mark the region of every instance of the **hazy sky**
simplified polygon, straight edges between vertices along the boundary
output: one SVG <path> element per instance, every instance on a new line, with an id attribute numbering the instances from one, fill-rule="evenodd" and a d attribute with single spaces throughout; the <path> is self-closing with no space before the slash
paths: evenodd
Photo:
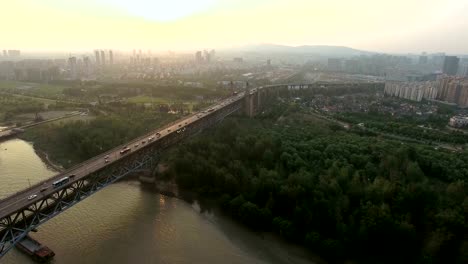
<path id="1" fill-rule="evenodd" d="M 0 49 L 47 50 L 90 50 L 98 48 L 109 48 L 116 49 L 189 50 L 203 48 L 220 48 L 247 44 L 270 43 L 290 45 L 342 45 L 365 50 L 388 52 L 431 52 L 444 51 L 448 53 L 468 53 L 468 0 L 0 0 Z"/>

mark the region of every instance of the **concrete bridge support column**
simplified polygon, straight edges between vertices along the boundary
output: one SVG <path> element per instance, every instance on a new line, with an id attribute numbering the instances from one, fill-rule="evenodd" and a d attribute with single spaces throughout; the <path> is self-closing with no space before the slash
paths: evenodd
<path id="1" fill-rule="evenodd" d="M 156 178 L 154 174 L 153 175 L 152 170 L 146 170 L 139 172 L 139 180 L 141 183 L 154 184 L 156 182 Z"/>
<path id="2" fill-rule="evenodd" d="M 244 111 L 247 116 L 252 117 L 253 117 L 255 112 L 254 113 L 255 108 L 254 103 L 254 98 L 253 94 L 247 94 L 245 97 L 244 107 Z"/>
<path id="3" fill-rule="evenodd" d="M 257 104 L 256 110 L 257 108 L 257 112 L 261 112 L 261 111 L 263 107 L 262 108 L 261 96 L 262 90 L 257 90 L 256 95 L 257 93 L 257 102 L 256 106 Z"/>

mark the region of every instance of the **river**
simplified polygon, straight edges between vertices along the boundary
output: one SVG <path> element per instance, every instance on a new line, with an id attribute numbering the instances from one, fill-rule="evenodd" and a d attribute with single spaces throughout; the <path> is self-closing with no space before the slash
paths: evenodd
<path id="1" fill-rule="evenodd" d="M 167 197 L 143 188 L 135 181 L 127 181 L 114 184 L 102 190 L 40 226 L 37 233 L 31 235 L 57 253 L 52 263 L 63 264 L 112 263 L 117 264 L 175 263 L 179 264 L 190 263 L 273 263 L 277 264 L 296 263 L 319 263 L 317 259 L 302 249 L 285 243 L 271 235 L 262 236 L 246 229 L 220 214 L 209 212 L 201 212 L 197 203 L 190 204 L 179 199 Z M 30 143 L 17 139 L 0 142 L 0 199 L 19 190 L 55 174 L 38 156 Z M 29 257 L 14 248 L 0 260 L 2 264 L 34 263 Z"/>

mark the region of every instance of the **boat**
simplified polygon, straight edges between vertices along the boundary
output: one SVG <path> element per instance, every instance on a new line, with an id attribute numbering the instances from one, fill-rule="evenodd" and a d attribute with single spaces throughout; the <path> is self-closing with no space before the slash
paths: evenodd
<path id="1" fill-rule="evenodd" d="M 28 235 L 16 244 L 16 247 L 33 258 L 35 260 L 39 262 L 46 262 L 52 259 L 55 255 L 55 253 L 46 246 L 43 245 Z"/>

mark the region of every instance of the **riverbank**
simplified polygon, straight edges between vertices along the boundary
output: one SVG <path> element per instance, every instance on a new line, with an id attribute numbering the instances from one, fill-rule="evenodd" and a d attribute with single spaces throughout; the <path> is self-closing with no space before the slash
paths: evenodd
<path id="1" fill-rule="evenodd" d="M 58 172 L 61 172 L 65 170 L 62 165 L 57 164 L 50 159 L 48 154 L 44 151 L 40 149 L 32 142 L 27 142 L 31 144 L 32 144 L 35 152 L 46 165 L 48 167 Z"/>
<path id="2" fill-rule="evenodd" d="M 133 174 L 123 180 L 129 184 L 113 184 L 111 188 L 121 189 L 130 186 L 140 186 L 145 194 L 152 193 L 154 194 L 159 193 L 163 197 L 169 196 L 176 200 L 183 201 L 183 205 L 178 202 L 173 202 L 168 198 L 160 198 L 166 202 L 164 206 L 173 205 L 179 203 L 179 208 L 188 207 L 194 209 L 191 214 L 198 215 L 203 222 L 208 222 L 207 226 L 214 226 L 221 230 L 228 244 L 232 243 L 242 250 L 236 253 L 238 257 L 243 256 L 257 256 L 262 259 L 266 259 L 266 262 L 243 262 L 246 263 L 265 263 L 288 264 L 292 263 L 305 264 L 317 264 L 326 263 L 323 261 L 318 261 L 319 258 L 312 255 L 304 248 L 288 243 L 271 233 L 256 232 L 235 221 L 229 215 L 222 213 L 215 200 L 199 199 L 201 198 L 188 191 L 180 191 L 177 185 L 173 180 L 165 181 L 159 180 L 154 184 L 140 184 L 138 174 Z M 32 150 L 36 155 L 40 156 L 41 161 L 49 167 L 55 166 L 54 170 L 60 170 L 59 166 L 53 163 L 45 152 L 32 146 Z M 60 253 L 62 247 L 52 243 L 46 239 L 42 239 L 55 250 L 57 248 L 59 257 L 66 257 L 69 253 Z M 161 206 L 159 198 L 148 203 L 148 208 L 152 208 Z M 114 214 L 118 214 L 122 209 L 125 213 L 125 205 L 124 209 L 120 208 L 114 208 Z M 211 254 L 210 251 L 201 251 L 200 255 L 207 256 Z M 110 204 L 115 197 L 111 199 L 105 195 L 101 195 L 107 198 Z M 173 224 L 174 219 L 170 219 L 167 223 L 169 225 Z M 152 212 L 152 209 L 145 209 L 145 212 Z M 165 166 L 161 165 L 160 168 L 164 171 Z M 144 234 L 139 239 L 145 239 Z M 40 234 L 44 232 L 42 226 Z M 86 202 L 79 206 L 87 205 Z M 201 224 L 197 220 L 196 225 Z M 121 216 L 125 218 L 126 213 Z M 187 215 L 183 215 L 182 218 L 187 217 Z M 56 233 L 50 236 L 55 237 Z M 221 243 L 217 240 L 216 244 Z M 88 206 L 85 211 L 88 212 Z M 133 192 L 134 197 L 136 192 Z M 203 233 L 204 236 L 208 235 Z"/>
<path id="3" fill-rule="evenodd" d="M 143 188 L 149 191 L 180 200 L 191 205 L 193 209 L 210 221 L 216 224 L 225 232 L 229 235 L 229 230 L 236 229 L 244 235 L 254 236 L 255 238 L 251 245 L 245 245 L 245 250 L 254 246 L 261 250 L 265 258 L 273 259 L 279 263 L 296 264 L 323 264 L 327 263 L 324 259 L 302 246 L 287 241 L 278 235 L 272 232 L 261 232 L 251 229 L 240 223 L 222 210 L 217 200 L 203 197 L 192 191 L 179 188 L 173 180 L 168 181 L 157 181 L 153 184 L 141 183 Z M 132 181 L 138 178 L 138 175 L 125 180 Z"/>

